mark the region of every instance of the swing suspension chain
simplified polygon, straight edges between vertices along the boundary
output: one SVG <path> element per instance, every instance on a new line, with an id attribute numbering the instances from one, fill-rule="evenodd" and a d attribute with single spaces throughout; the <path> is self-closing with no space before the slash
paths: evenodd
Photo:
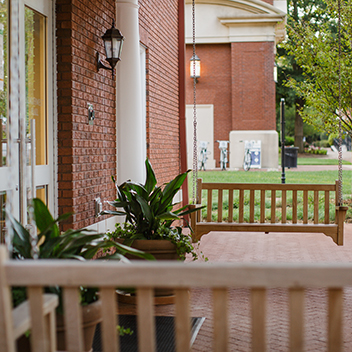
<path id="1" fill-rule="evenodd" d="M 196 194 L 197 192 L 196 185 L 198 177 L 198 165 L 197 142 L 197 120 L 196 97 L 196 83 L 197 81 L 195 72 L 196 68 L 194 63 L 192 67 L 193 71 L 193 187 L 192 191 L 193 203 L 196 204 Z M 195 0 L 192 0 L 192 30 L 193 52 L 193 57 L 195 58 L 196 51 L 195 49 L 196 45 L 195 32 Z"/>
<path id="2" fill-rule="evenodd" d="M 339 134 L 339 138 L 338 161 L 338 181 L 339 185 L 338 196 L 338 205 L 342 205 L 343 201 L 342 192 L 342 132 L 341 117 L 342 119 L 341 112 L 341 57 L 341 0 L 338 0 L 338 57 L 338 78 L 339 76 L 338 85 L 338 93 L 339 99 L 338 103 L 339 107 L 338 108 Z"/>

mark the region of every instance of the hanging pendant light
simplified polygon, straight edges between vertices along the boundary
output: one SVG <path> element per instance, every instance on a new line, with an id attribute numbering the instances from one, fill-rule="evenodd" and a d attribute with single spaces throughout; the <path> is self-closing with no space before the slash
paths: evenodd
<path id="1" fill-rule="evenodd" d="M 190 62 L 190 77 L 194 79 L 195 78 L 200 78 L 200 71 L 201 67 L 200 62 L 201 61 L 199 57 L 195 54 L 191 57 Z"/>

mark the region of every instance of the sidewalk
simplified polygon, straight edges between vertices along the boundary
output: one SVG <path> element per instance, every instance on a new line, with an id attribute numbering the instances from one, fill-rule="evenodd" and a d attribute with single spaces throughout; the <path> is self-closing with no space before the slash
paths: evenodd
<path id="1" fill-rule="evenodd" d="M 343 150 L 342 153 L 342 159 L 347 161 L 352 162 L 352 151 L 347 151 Z M 338 152 L 335 152 L 328 148 L 326 158 L 333 159 L 338 159 Z M 309 156 L 309 154 L 305 154 L 308 156 Z"/>
<path id="2" fill-rule="evenodd" d="M 334 170 L 338 170 L 338 165 L 298 165 L 297 168 L 292 168 L 290 169 L 286 168 L 286 170 L 293 171 L 317 171 Z M 327 149 L 327 154 L 326 156 L 322 156 L 321 159 L 334 159 L 338 160 L 338 154 L 337 152 L 333 152 L 331 149 Z M 342 160 L 352 162 L 352 152 L 343 151 L 342 156 Z M 342 165 L 342 169 L 345 170 L 352 170 L 352 165 Z M 315 156 L 309 154 L 305 154 L 304 158 L 314 157 Z M 303 155 L 299 155 L 300 158 Z"/>

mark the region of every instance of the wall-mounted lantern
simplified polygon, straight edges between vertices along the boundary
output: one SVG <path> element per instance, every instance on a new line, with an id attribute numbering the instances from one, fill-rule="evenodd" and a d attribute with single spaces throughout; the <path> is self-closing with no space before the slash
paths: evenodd
<path id="1" fill-rule="evenodd" d="M 112 77 L 114 77 L 114 69 L 116 65 L 121 59 L 121 54 L 124 38 L 119 29 L 115 28 L 115 23 L 113 19 L 111 28 L 106 31 L 102 38 L 104 40 L 104 44 L 106 57 L 106 61 L 108 61 L 111 67 L 108 67 L 100 61 L 99 52 L 97 52 L 97 69 L 103 68 L 112 71 Z"/>
<path id="2" fill-rule="evenodd" d="M 195 54 L 191 57 L 190 62 L 190 76 L 192 79 L 196 78 L 196 82 L 199 77 L 200 79 L 200 67 L 201 69 L 200 62 L 200 58 Z"/>

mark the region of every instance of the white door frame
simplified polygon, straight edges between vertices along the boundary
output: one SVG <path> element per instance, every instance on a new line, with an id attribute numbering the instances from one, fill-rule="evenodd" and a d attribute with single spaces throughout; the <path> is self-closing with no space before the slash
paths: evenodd
<path id="1" fill-rule="evenodd" d="M 56 184 L 54 176 L 56 173 L 54 169 L 56 153 L 54 153 L 55 148 L 54 127 L 56 123 L 54 92 L 54 60 L 53 25 L 54 27 L 52 0 L 11 0 L 11 6 L 9 6 L 8 19 L 9 26 L 8 51 L 10 55 L 8 61 L 8 105 L 7 156 L 7 166 L 0 167 L 0 179 L 7 182 L 0 182 L 0 191 L 7 192 L 6 207 L 7 211 L 25 224 L 27 220 L 27 188 L 31 186 L 31 180 L 29 176 L 31 172 L 30 167 L 26 165 L 26 108 L 25 59 L 24 15 L 26 6 L 46 17 L 46 58 L 47 67 L 45 84 L 47 113 L 47 165 L 41 165 L 35 166 L 35 175 L 34 183 L 36 187 L 43 186 L 48 186 L 48 206 L 53 212 L 56 198 Z"/>

